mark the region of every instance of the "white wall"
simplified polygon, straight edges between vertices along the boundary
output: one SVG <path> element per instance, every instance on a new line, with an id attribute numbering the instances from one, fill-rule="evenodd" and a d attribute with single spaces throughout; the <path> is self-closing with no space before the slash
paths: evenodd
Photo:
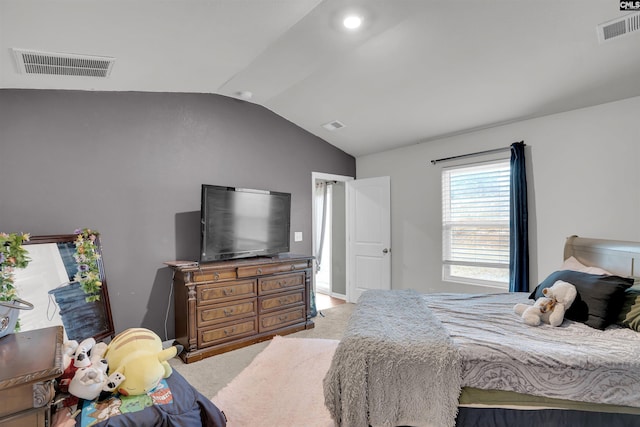
<path id="1" fill-rule="evenodd" d="M 442 167 L 454 163 L 430 164 L 432 159 L 509 146 L 512 142 L 524 140 L 527 145 L 527 168 L 529 195 L 529 225 L 531 245 L 531 287 L 535 285 L 561 264 L 565 237 L 575 234 L 586 237 L 640 241 L 640 96 L 626 100 L 515 123 L 362 157 L 356 159 L 357 178 L 387 175 L 391 177 L 392 219 L 392 287 L 398 289 L 412 288 L 424 292 L 488 292 L 496 289 L 443 282 L 441 271 L 441 201 L 440 176 Z M 464 163 L 490 159 L 486 157 L 474 157 Z"/>

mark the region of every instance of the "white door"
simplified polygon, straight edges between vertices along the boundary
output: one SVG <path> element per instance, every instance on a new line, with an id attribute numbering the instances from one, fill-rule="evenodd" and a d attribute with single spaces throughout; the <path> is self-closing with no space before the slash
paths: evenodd
<path id="1" fill-rule="evenodd" d="M 356 303 L 363 291 L 370 289 L 391 289 L 391 257 L 390 234 L 390 176 L 373 178 L 359 179 L 347 182 L 346 190 L 347 204 L 347 232 L 348 236 L 347 265 L 347 301 Z"/>

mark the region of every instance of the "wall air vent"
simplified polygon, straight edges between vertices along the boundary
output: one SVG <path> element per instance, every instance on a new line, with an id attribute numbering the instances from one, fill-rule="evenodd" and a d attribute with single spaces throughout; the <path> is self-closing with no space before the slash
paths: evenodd
<path id="1" fill-rule="evenodd" d="M 107 57 L 61 53 L 44 52 L 38 51 L 13 48 L 19 72 L 26 74 L 37 74 L 56 75 L 73 76 L 96 77 L 105 78 L 109 76 L 116 58 Z"/>
<path id="2" fill-rule="evenodd" d="M 322 125 L 322 127 L 330 131 L 334 131 L 345 127 L 347 126 L 341 122 L 337 120 L 335 120 L 328 123 Z"/>
<path id="3" fill-rule="evenodd" d="M 616 38 L 620 36 L 627 35 L 633 32 L 640 31 L 640 12 L 636 12 L 624 16 L 598 25 L 597 28 L 598 39 L 600 43 Z"/>

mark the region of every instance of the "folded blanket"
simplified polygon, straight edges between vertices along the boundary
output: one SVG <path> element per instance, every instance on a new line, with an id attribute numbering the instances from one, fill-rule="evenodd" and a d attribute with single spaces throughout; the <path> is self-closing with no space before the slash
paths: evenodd
<path id="1" fill-rule="evenodd" d="M 409 425 L 414 426 L 454 426 L 459 395 L 461 390 L 461 366 L 459 353 L 440 321 L 434 316 L 416 291 L 385 291 L 371 290 L 362 294 L 351 317 L 343 338 L 337 348 L 329 370 L 324 380 L 325 404 L 337 425 L 352 427 Z"/>

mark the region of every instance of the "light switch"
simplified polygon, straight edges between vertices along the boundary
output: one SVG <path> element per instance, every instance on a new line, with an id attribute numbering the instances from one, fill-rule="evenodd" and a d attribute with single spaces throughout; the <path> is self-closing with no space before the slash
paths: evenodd
<path id="1" fill-rule="evenodd" d="M 301 232 L 295 232 L 294 235 L 294 240 L 295 242 L 299 242 L 303 240 L 303 233 Z"/>

